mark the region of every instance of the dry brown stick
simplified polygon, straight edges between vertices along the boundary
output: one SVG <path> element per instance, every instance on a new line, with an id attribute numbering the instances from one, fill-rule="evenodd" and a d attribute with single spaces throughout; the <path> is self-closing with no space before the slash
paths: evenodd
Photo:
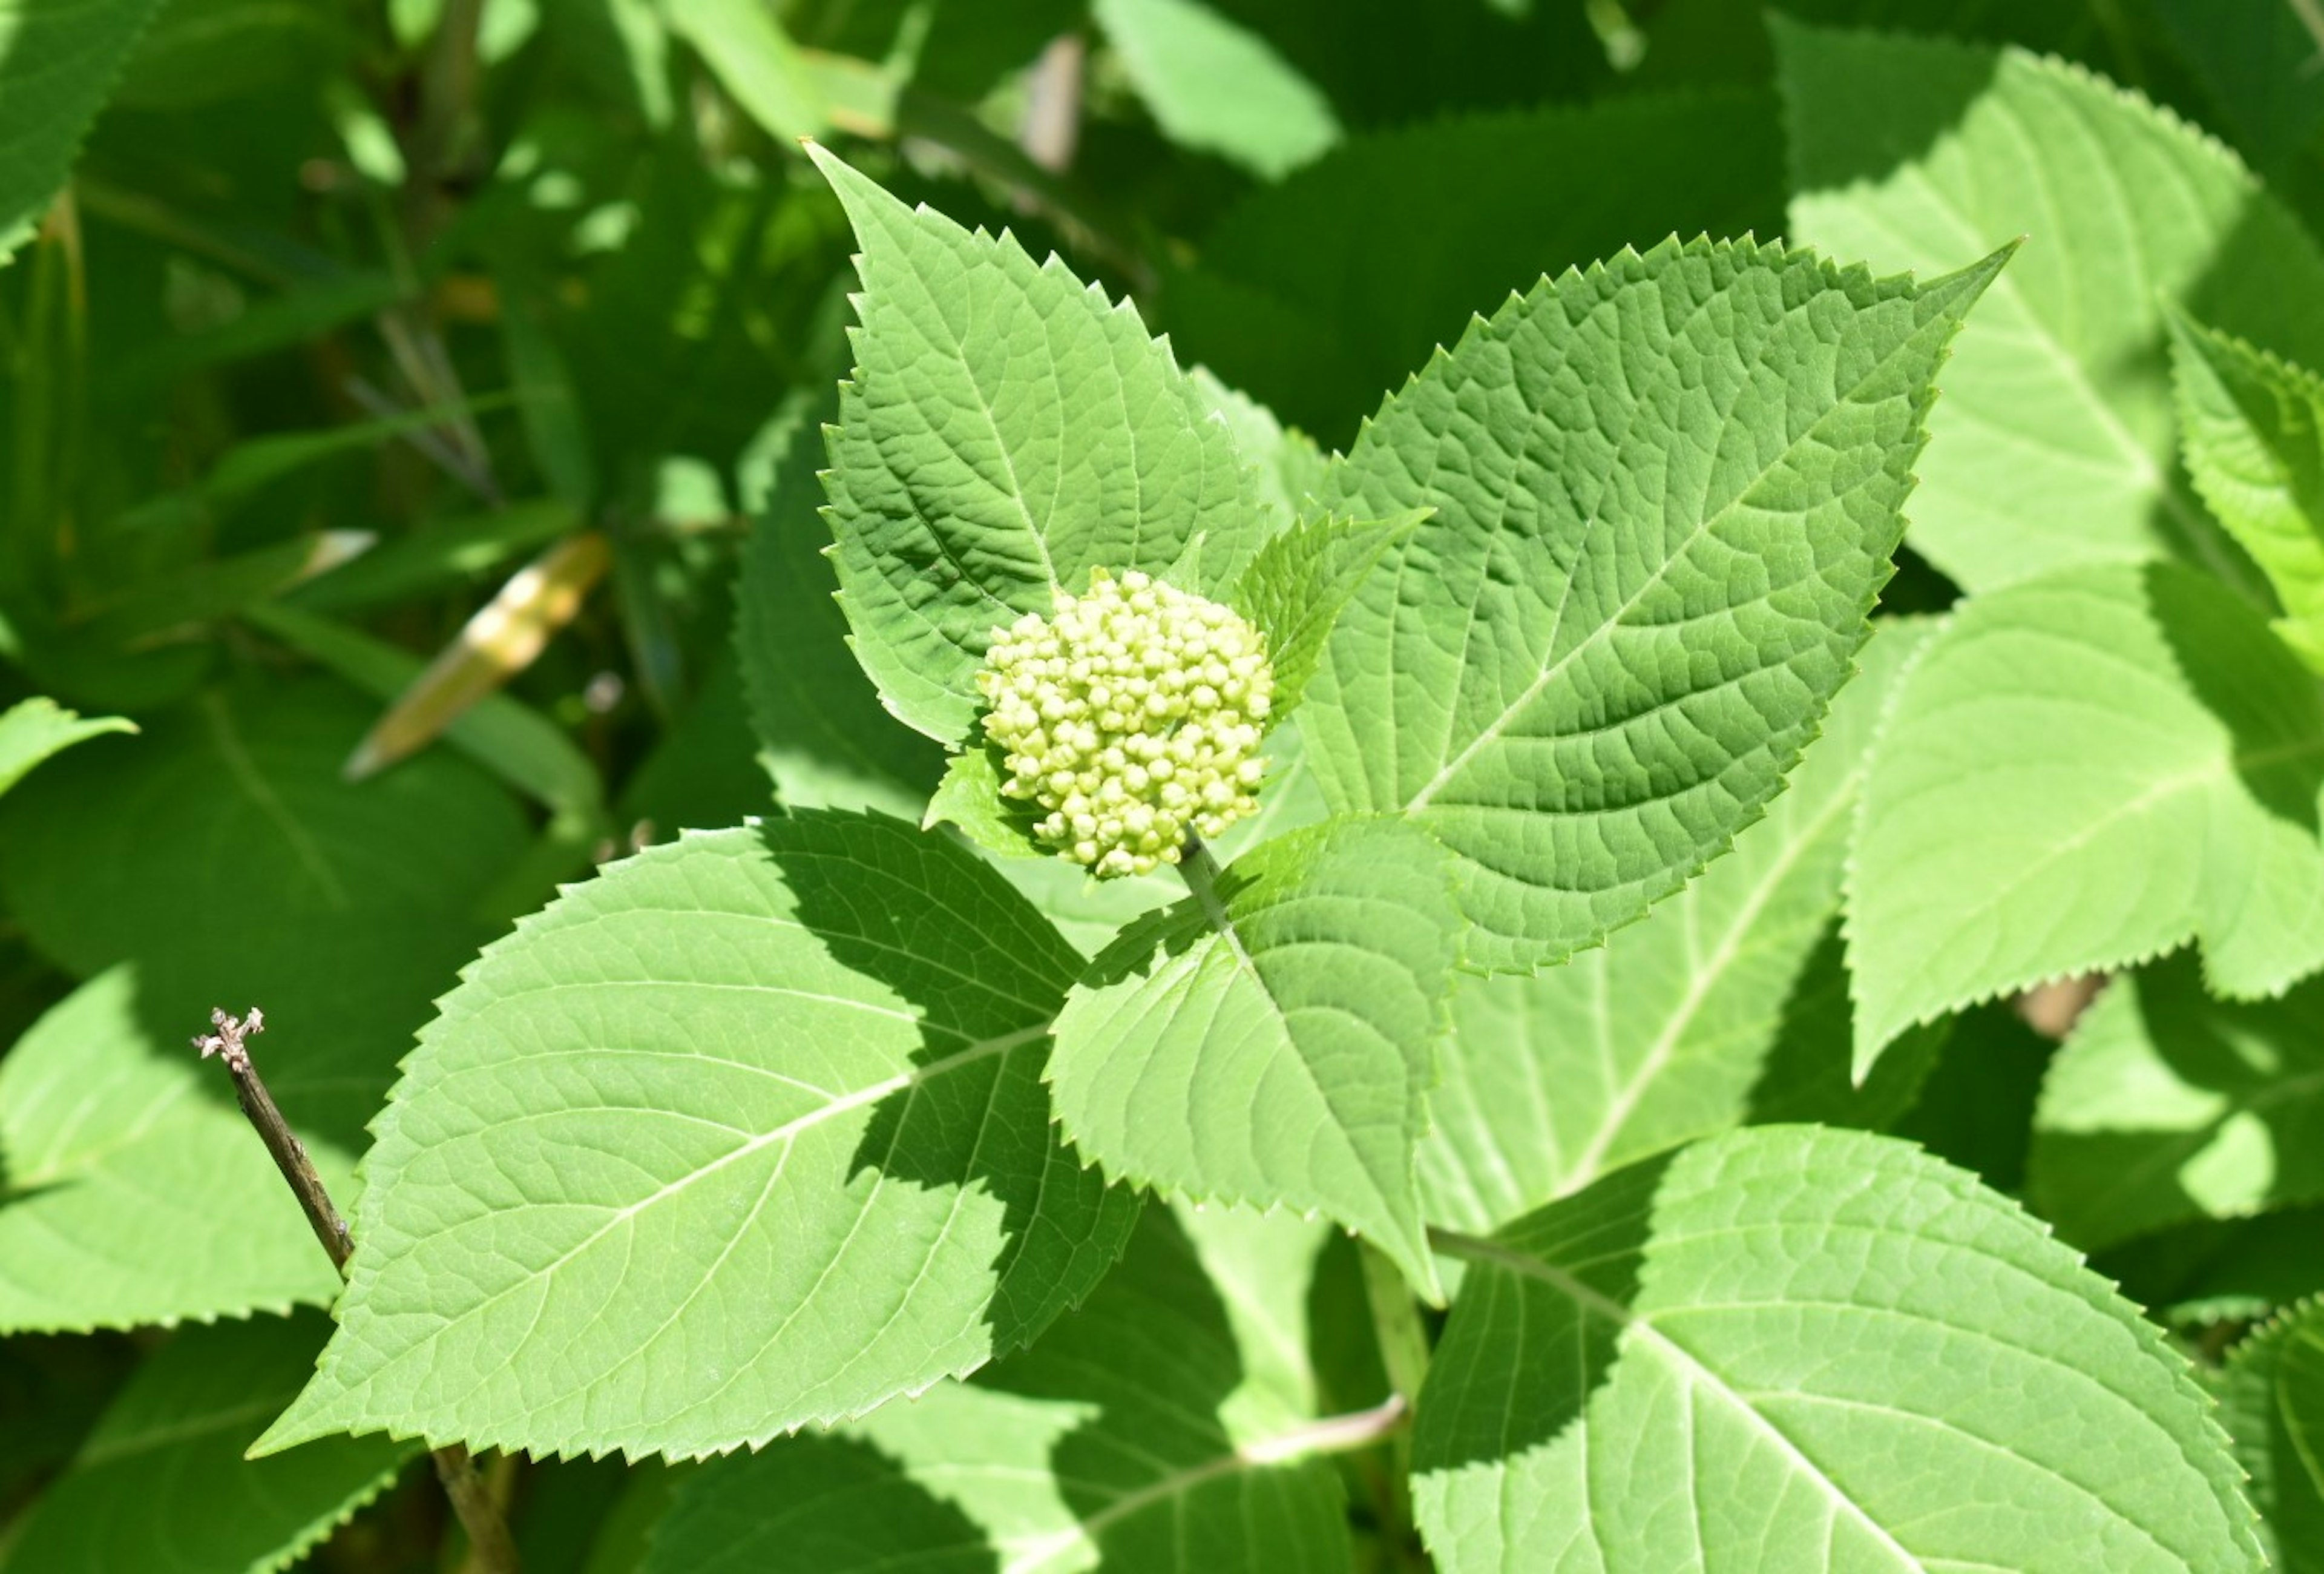
<path id="1" fill-rule="evenodd" d="M 252 1061 L 246 1040 L 264 1031 L 263 1014 L 255 1005 L 240 1020 L 217 1008 L 210 1014 L 214 1032 L 192 1039 L 204 1059 L 217 1054 L 234 1079 L 239 1106 L 262 1140 L 299 1202 L 318 1240 L 343 1279 L 352 1249 L 349 1233 L 301 1142 L 290 1128 Z M 521 1564 L 504 1519 L 484 1486 L 466 1447 L 455 1442 L 432 1450 L 438 1476 L 470 1541 L 475 1566 L 485 1574 L 519 1574 Z"/>

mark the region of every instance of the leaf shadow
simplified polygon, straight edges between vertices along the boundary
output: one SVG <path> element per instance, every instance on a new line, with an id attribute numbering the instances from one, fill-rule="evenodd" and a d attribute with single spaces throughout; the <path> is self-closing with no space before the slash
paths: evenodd
<path id="1" fill-rule="evenodd" d="M 1605 1310 L 1631 1305 L 1638 1293 L 1652 1236 L 1655 1198 L 1677 1152 L 1668 1152 L 1616 1171 L 1502 1229 L 1492 1240 L 1507 1249 L 1507 1262 L 1471 1259 L 1450 1322 L 1419 1398 L 1414 1442 L 1416 1476 L 1449 1475 L 1472 1465 L 1499 1466 L 1532 1450 L 1582 1449 L 1581 1430 L 1594 1397 L 1618 1378 L 1627 1321 Z"/>
<path id="2" fill-rule="evenodd" d="M 686 1568 L 702 1574 L 742 1574 L 746 1571 L 909 1567 L 918 1574 L 998 1574 L 1001 1560 L 983 1531 L 954 1505 L 945 1502 L 911 1479 L 901 1462 L 860 1437 L 809 1432 L 780 1440 L 757 1453 L 708 1463 L 681 1486 L 676 1501 L 655 1532 L 649 1569 Z"/>
<path id="3" fill-rule="evenodd" d="M 2202 705 L 2230 733 L 2233 765 L 2246 790 L 2268 813 L 2314 835 L 2324 829 L 2318 806 L 2324 786 L 2324 694 L 2291 651 L 2256 618 L 2245 616 L 2246 603 L 2225 597 L 2215 582 L 2171 565 L 2152 562 L 2142 570 L 2144 594 L 2180 671 Z M 2287 715 L 2286 696 L 2299 696 Z"/>
<path id="4" fill-rule="evenodd" d="M 1064 1500 L 1081 1521 L 1126 1524 L 1121 1505 L 1153 1487 L 1157 1461 L 1167 1461 L 1175 1474 L 1199 1474 L 1236 1450 L 1219 1412 L 1245 1379 L 1227 1310 L 1183 1227 L 1167 1208 L 1146 1209 L 1122 1269 L 1094 1294 L 1083 1313 L 1063 1322 L 1028 1357 L 997 1365 L 977 1378 L 980 1386 L 1041 1401 L 1086 1404 L 1099 1393 L 1097 1412 L 1058 1440 L 1051 1449 L 1051 1468 Z M 1168 1498 L 1151 1500 L 1167 1512 Z"/>
<path id="5" fill-rule="evenodd" d="M 1068 1150 L 1054 1124 L 1041 1075 L 1047 1054 L 1047 1022 L 1060 1007 L 1081 959 L 1038 912 L 987 866 L 943 840 L 882 816 L 804 810 L 763 825 L 760 835 L 796 899 L 795 916 L 839 965 L 894 992 L 918 1016 L 920 1036 L 907 1084 L 877 1098 L 848 1164 L 850 1176 L 870 1170 L 894 1182 L 932 1190 L 980 1194 L 1000 1204 L 1001 1242 L 991 1265 L 995 1286 L 983 1310 L 995 1350 L 1013 1349 L 1038 1336 L 1075 1296 L 1117 1258 L 1141 1207 L 1136 1192 L 1108 1185 Z M 835 827 L 868 821 L 890 829 L 894 857 L 927 861 L 916 872 L 878 869 L 818 839 Z M 935 895 L 949 881 L 964 889 L 972 912 L 957 912 Z M 1011 991 L 1036 986 L 1055 996 L 1026 1000 Z M 987 932 L 970 921 L 978 914 L 1004 921 Z"/>
<path id="6" fill-rule="evenodd" d="M 1909 1030 L 1876 1061 L 1861 1088 L 1851 1077 L 1854 1024 L 1840 921 L 1835 913 L 1796 976 L 1781 1010 L 1775 1037 L 1745 1099 L 1744 1125 L 1810 1122 L 1873 1130 L 1885 1129 L 1911 1108 L 1935 1064 L 1946 1036 L 1948 1023 L 1923 1024 Z"/>
<path id="7" fill-rule="evenodd" d="M 1004 1551 L 1014 1567 L 1073 1563 L 1071 1542 L 1049 1528 L 1056 1509 L 1042 1502 L 1051 1492 L 1093 1542 L 1093 1564 L 1185 1566 L 1190 1527 L 1215 1522 L 1190 1499 L 1258 1477 L 1298 1473 L 1305 1466 L 1243 1461 L 1222 1412 L 1248 1379 L 1227 1306 L 1194 1245 L 1171 1209 L 1147 1209 L 1120 1271 L 1036 1347 L 918 1401 L 898 1400 L 842 1433 L 806 1433 L 776 1441 L 758 1455 L 712 1463 L 687 1486 L 655 1540 L 670 1556 L 650 1569 L 677 1568 L 680 1550 L 704 1557 L 682 1566 L 714 1570 L 900 1567 L 972 1574 L 998 1569 Z M 982 1526 L 920 1482 L 956 1486 L 987 1523 Z M 1328 1467 L 1310 1501 L 1345 1523 Z M 996 1406 L 990 1396 L 1006 1394 L 1032 1403 Z"/>
<path id="8" fill-rule="evenodd" d="M 2212 1000 L 2206 995 L 2195 955 L 2184 950 L 2110 986 L 2133 993 L 2128 1004 L 2138 1014 L 2137 1031 L 2182 1087 L 2216 1096 L 2217 1113 L 2193 1124 L 2160 1127 L 2042 1131 L 2033 1152 L 2032 1190 L 2065 1238 L 2080 1246 L 2103 1249 L 2220 1211 L 2218 1199 L 2205 1200 L 2196 1169 L 2224 1153 L 2264 1191 L 2238 1214 L 2324 1199 L 2324 1050 L 2313 1025 L 2324 1016 L 2324 980 L 2310 980 L 2278 1001 L 2245 1004 Z M 2129 1232 L 2102 1233 L 2101 1223 L 2127 1201 L 2135 1201 L 2139 1215 Z M 2106 1177 L 2104 1190 L 2084 1190 L 2089 1177 Z"/>
<path id="9" fill-rule="evenodd" d="M 2141 1306 L 2153 1309 L 2158 1320 L 2221 1320 L 2264 1316 L 2267 1311 L 2324 1292 L 2324 1204 L 2281 1208 L 2255 1217 L 2224 1219 L 2199 1218 L 2139 1236 L 2091 1255 L 2091 1268 L 2119 1285 L 2121 1293 Z M 2183 1309 L 2200 1309 L 2200 1316 L 2190 1317 Z"/>

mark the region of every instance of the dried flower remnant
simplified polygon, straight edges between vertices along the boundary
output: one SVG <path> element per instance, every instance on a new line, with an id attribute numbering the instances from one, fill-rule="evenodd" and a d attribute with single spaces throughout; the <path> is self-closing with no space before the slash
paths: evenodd
<path id="1" fill-rule="evenodd" d="M 263 1012 L 254 1005 L 244 1019 L 235 1019 L 221 1008 L 213 1008 L 210 1018 L 216 1032 L 193 1037 L 192 1043 L 205 1060 L 217 1053 L 231 1071 L 238 1076 L 248 1074 L 251 1066 L 244 1040 L 265 1031 Z"/>
<path id="2" fill-rule="evenodd" d="M 984 729 L 1007 757 L 1003 793 L 1033 801 L 1049 812 L 1034 827 L 1037 838 L 1102 877 L 1147 873 L 1179 859 L 1191 835 L 1215 836 L 1254 810 L 1264 764 L 1258 752 L 1272 699 L 1273 679 L 1261 634 L 1232 609 L 1132 570 L 1118 579 L 1098 568 L 1084 595 L 1058 594 L 1053 616 L 1027 615 L 997 634 L 976 681 L 989 705 Z"/>

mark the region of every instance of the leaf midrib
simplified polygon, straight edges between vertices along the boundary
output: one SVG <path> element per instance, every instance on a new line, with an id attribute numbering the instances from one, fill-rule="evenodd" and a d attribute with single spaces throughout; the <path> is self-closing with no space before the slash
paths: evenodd
<path id="1" fill-rule="evenodd" d="M 1430 1237 L 1457 1255 L 1545 1283 L 1585 1310 L 1628 1333 L 1635 1333 L 1664 1356 L 1692 1385 L 1707 1391 L 1741 1414 L 1796 1467 L 1834 1507 L 1844 1512 L 1914 1574 L 1930 1574 L 1928 1567 L 1895 1539 L 1746 1397 L 1644 1317 L 1539 1258 L 1492 1240 L 1432 1229 Z"/>
<path id="2" fill-rule="evenodd" d="M 526 1285 L 548 1280 L 626 1221 L 692 1187 L 695 1183 L 779 1142 L 787 1142 L 837 1116 L 926 1083 L 966 1065 L 1039 1040 L 1049 1032 L 1051 1023 L 1045 1021 L 1033 1026 L 974 1043 L 951 1055 L 872 1084 L 762 1134 L 610 1213 L 605 1220 L 579 1241 L 540 1267 L 525 1270 L 501 1289 L 446 1319 L 438 1332 L 474 1320 Z M 411 1356 L 412 1349 L 391 1358 L 390 1365 Z M 359 1255 L 356 1264 L 359 1273 L 364 1264 Z"/>
<path id="3" fill-rule="evenodd" d="M 1487 746 L 1499 742 L 1511 724 L 1580 657 L 1600 647 L 1643 600 L 1663 586 L 1668 574 L 1714 531 L 1740 511 L 1762 485 L 1841 412 L 1856 410 L 1856 396 L 1915 346 L 1932 323 L 1921 321 L 1846 391 L 1836 390 L 1830 404 L 1772 460 L 1765 464 L 1714 513 L 1699 521 L 1625 601 L 1573 646 L 1552 662 L 1405 805 L 1408 813 L 1423 813 L 1443 789 Z M 1730 618 L 1739 608 L 1730 606 L 1725 611 Z"/>

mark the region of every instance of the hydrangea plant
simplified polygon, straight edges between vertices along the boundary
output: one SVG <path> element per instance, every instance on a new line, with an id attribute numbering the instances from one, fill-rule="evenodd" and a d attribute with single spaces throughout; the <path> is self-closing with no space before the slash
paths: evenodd
<path id="1" fill-rule="evenodd" d="M 1139 1505 L 1204 1498 L 1194 1523 L 1240 1525 L 1235 1561 L 1266 1567 L 1265 1546 L 1347 1551 L 1332 1454 L 1411 1428 L 1409 1503 L 1444 1567 L 1499 1569 L 1586 1534 L 1642 1569 L 1686 1560 L 1650 1498 L 1681 1460 L 1725 1461 L 1692 1490 L 1707 1521 L 1782 1503 L 1783 1567 L 1842 1541 L 1881 1566 L 1941 1521 L 1945 1557 L 2005 1558 L 2026 1515 L 2078 1525 L 2098 1468 L 2152 1486 L 2101 1517 L 2196 1567 L 2229 1568 L 2251 1545 L 2233 1481 L 2188 1375 L 2136 1316 L 2005 1199 L 1904 1143 L 1823 1127 L 1744 1129 L 1616 1169 L 1609 1124 L 1563 1173 L 1495 1151 L 1489 1026 L 1517 995 L 1681 890 L 1743 837 L 1744 926 L 1853 793 L 1852 755 L 1802 774 L 1798 811 L 1757 823 L 1824 724 L 1859 743 L 1884 694 L 1844 695 L 1892 558 L 1944 349 L 2008 254 L 1921 282 L 1745 239 L 1626 252 L 1515 296 L 1388 399 L 1345 454 L 1325 455 L 1211 378 L 1186 373 L 1131 311 L 1017 246 L 903 204 L 818 147 L 861 245 L 855 366 L 825 431 L 825 523 L 854 658 L 886 715 L 944 753 L 920 824 L 862 807 L 869 789 L 649 851 L 570 891 L 486 953 L 441 1009 L 376 1130 L 337 1335 L 261 1449 L 374 1428 L 535 1451 L 705 1456 L 840 1429 L 701 1476 L 669 1523 L 666 1568 L 716 1542 L 733 1505 L 812 1520 L 848 1493 L 908 1557 L 924 1482 L 1035 1565 L 1177 1544 Z M 1334 1412 L 1314 1373 L 1274 1366 L 1259 1327 L 1296 1324 L 1325 1261 L 1306 1218 L 1351 1231 L 1390 1393 Z M 2061 1342 L 2110 1352 L 2091 1376 L 2107 1405 L 2023 1430 L 2005 1467 L 1949 1421 L 2037 1372 Z M 1071 1434 L 1126 1471 L 1112 1509 L 1011 1497 Z M 1788 1438 L 1829 1405 L 1858 1457 L 1943 1456 L 1902 1485 L 1850 1489 Z M 1134 1418 L 1175 1403 L 1217 1408 L 1219 1433 L 1165 1440 Z M 1791 1096 L 1842 1120 L 1888 1095 L 1810 1077 Z M 1869 1404 L 1846 1347 L 1925 1375 Z M 1244 1286 L 1213 1322 L 1185 1297 L 1195 1282 Z M 1909 638 L 1883 635 L 1880 686 L 1907 663 Z M 1419 1307 L 1452 1305 L 1433 1358 Z M 1891 1249 L 1885 1220 L 1943 1220 Z"/>

